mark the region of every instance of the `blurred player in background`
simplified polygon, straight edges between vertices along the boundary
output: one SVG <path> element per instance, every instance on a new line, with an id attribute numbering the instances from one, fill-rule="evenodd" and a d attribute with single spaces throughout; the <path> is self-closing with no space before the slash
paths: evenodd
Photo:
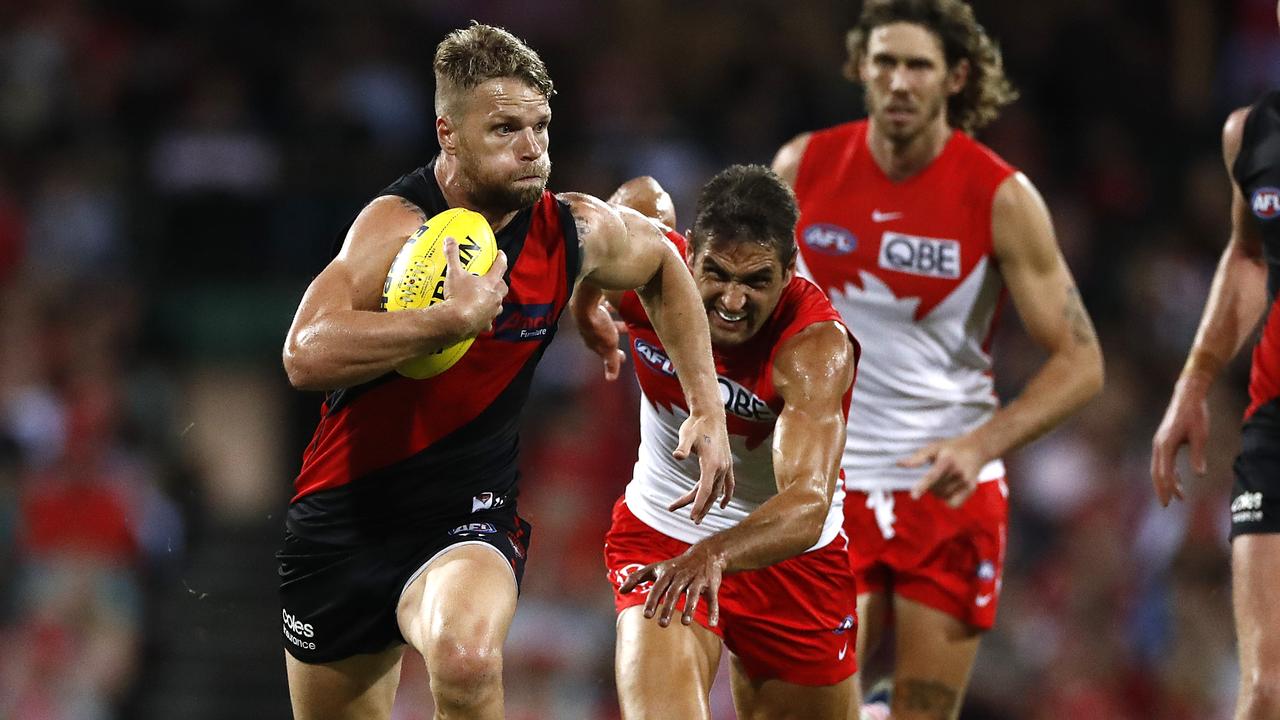
<path id="1" fill-rule="evenodd" d="M 614 509 L 613 524 L 606 538 L 605 557 L 618 611 L 616 665 L 619 699 L 624 718 L 710 718 L 708 695 L 724 646 L 731 650 L 733 694 L 740 718 L 845 719 L 856 698 L 854 641 L 856 593 L 843 535 L 839 461 L 859 349 L 820 289 L 794 273 L 796 208 L 793 193 L 766 167 L 738 165 L 721 172 L 704 186 L 688 242 L 669 228 L 675 221 L 668 195 L 649 177 L 629 181 L 611 199 L 662 220 L 673 243 L 685 254 L 706 308 L 735 463 L 736 496 L 727 507 L 713 509 L 700 526 L 666 508 L 698 484 L 698 467 L 671 455 L 686 411 L 668 357 L 635 293 L 606 293 L 625 323 L 640 389 L 641 445 L 634 475 Z M 583 287 L 571 305 L 587 344 L 605 359 L 608 378 L 616 378 L 621 356 L 618 333 L 598 291 Z"/>
<path id="2" fill-rule="evenodd" d="M 1004 76 L 999 53 L 962 0 L 869 0 L 847 39 L 846 77 L 864 87 L 868 119 L 800 135 L 779 150 L 773 168 L 795 188 L 799 203 L 799 271 L 820 285 L 866 348 L 851 412 L 843 461 L 846 491 L 845 520 L 859 592 L 859 665 L 875 650 L 891 617 L 896 641 L 891 715 L 898 720 L 957 717 L 982 633 L 994 624 L 1006 541 L 1007 489 L 1001 456 L 1052 429 L 1102 388 L 1103 368 L 1100 344 L 1057 244 L 1047 207 L 1028 179 L 970 136 L 1016 96 Z M 990 344 L 994 323 L 1007 293 L 1032 339 L 1049 353 L 1047 359 L 1016 400 L 1001 408 L 993 388 Z"/>
<path id="3" fill-rule="evenodd" d="M 641 288 L 637 293 L 679 372 L 690 413 L 671 449 L 681 460 L 696 451 L 700 483 L 685 499 L 700 518 L 719 492 L 732 494 L 731 462 L 704 312 L 687 270 L 651 222 L 622 215 L 594 197 L 547 192 L 551 80 L 538 54 L 502 29 L 476 24 L 448 35 L 435 53 L 437 134 L 442 153 L 430 164 L 404 176 L 383 191 L 356 218 L 337 257 L 315 278 L 301 302 L 284 347 L 284 364 L 293 386 L 327 392 L 320 422 L 296 480 L 279 561 L 286 665 L 296 718 L 389 718 L 405 642 L 426 659 L 438 718 L 502 718 L 502 653 L 526 559 L 530 528 L 516 513 L 518 421 L 534 369 L 578 280 L 609 290 Z M 487 274 L 475 278 L 461 269 L 456 243 L 446 242 L 449 269 L 445 301 L 422 310 L 377 313 L 384 280 L 398 250 L 426 219 L 452 206 L 478 210 L 494 228 L 501 254 Z M 412 380 L 392 372 L 404 361 L 471 337 L 477 339 L 457 365 L 432 379 Z"/>
<path id="4" fill-rule="evenodd" d="M 1249 387 L 1250 403 L 1244 415 L 1241 453 L 1235 461 L 1231 513 L 1233 603 L 1241 673 L 1236 720 L 1280 719 L 1280 580 L 1280 444 L 1280 288 L 1280 92 L 1272 90 L 1251 107 L 1238 109 L 1229 116 L 1223 127 L 1223 157 L 1232 186 L 1231 234 L 1217 269 L 1197 335 L 1152 446 L 1151 475 L 1160 504 L 1183 498 L 1183 489 L 1174 465 L 1179 447 L 1189 445 L 1192 470 L 1201 475 L 1207 472 L 1205 445 L 1209 432 L 1207 394 L 1219 372 L 1239 351 L 1265 314 L 1265 324 L 1253 352 Z"/>

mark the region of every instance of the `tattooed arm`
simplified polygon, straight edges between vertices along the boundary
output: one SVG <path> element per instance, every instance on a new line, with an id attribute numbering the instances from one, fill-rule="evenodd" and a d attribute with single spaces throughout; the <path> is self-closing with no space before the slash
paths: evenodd
<path id="1" fill-rule="evenodd" d="M 1056 240 L 1048 210 L 1036 188 L 1019 172 L 1002 183 L 993 201 L 992 220 L 994 254 L 1022 323 L 1033 340 L 1050 355 L 1014 401 L 997 411 L 989 421 L 963 436 L 927 446 L 901 464 L 910 468 L 932 463 L 932 467 L 912 492 L 918 496 L 930 490 L 957 508 L 975 490 L 977 474 L 985 463 L 1048 432 L 1099 392 L 1103 382 L 1103 358 L 1093 326 Z"/>
<path id="2" fill-rule="evenodd" d="M 728 443 L 725 417 L 710 344 L 706 312 L 690 272 L 657 223 L 628 208 L 613 207 L 591 196 L 566 192 L 558 196 L 570 206 L 583 252 L 580 283 L 606 291 L 635 289 L 662 344 L 674 364 L 690 414 L 680 428 L 680 441 L 674 455 L 682 461 L 690 452 L 697 454 L 701 469 L 700 480 L 694 490 L 676 501 L 669 509 L 673 511 L 691 504 L 693 521 L 700 522 L 718 497 L 723 508 L 733 495 L 732 455 Z"/>
<path id="3" fill-rule="evenodd" d="M 601 358 L 605 367 L 605 378 L 609 381 L 617 380 L 627 354 L 620 348 L 620 335 L 626 332 L 625 323 L 614 319 L 614 311 L 621 306 L 622 291 L 605 291 L 589 283 L 579 283 L 570 302 L 571 311 L 584 343 Z M 651 177 L 641 176 L 623 183 L 608 200 L 609 204 L 629 208 L 661 223 L 665 232 L 677 225 L 671 196 Z M 580 247 L 585 227 L 581 220 L 574 218 L 578 226 Z"/>
<path id="4" fill-rule="evenodd" d="M 484 332 L 499 311 L 506 288 L 503 278 L 507 259 L 501 252 L 488 273 L 480 278 L 461 271 L 449 273 L 445 288 L 446 300 L 427 308 L 391 313 L 378 312 L 385 279 L 396 253 L 426 219 L 421 209 L 401 197 L 382 196 L 365 207 L 353 223 L 336 258 L 311 283 L 301 301 L 285 341 L 283 363 L 291 383 L 298 389 L 329 390 L 358 384 L 381 376 L 403 362 Z M 456 244 L 445 249 L 451 267 L 459 266 Z"/>

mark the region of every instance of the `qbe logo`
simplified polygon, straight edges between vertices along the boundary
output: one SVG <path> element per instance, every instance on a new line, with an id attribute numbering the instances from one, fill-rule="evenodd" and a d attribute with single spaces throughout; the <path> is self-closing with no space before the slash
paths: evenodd
<path id="1" fill-rule="evenodd" d="M 1251 200 L 1251 209 L 1258 218 L 1265 220 L 1270 220 L 1280 214 L 1280 189 L 1273 187 L 1261 187 L 1254 191 Z"/>
<path id="2" fill-rule="evenodd" d="M 802 236 L 803 240 L 806 245 L 819 253 L 836 256 L 847 255 L 855 249 L 857 244 L 856 237 L 846 229 L 837 225 L 825 224 L 813 224 L 804 229 Z"/>
<path id="3" fill-rule="evenodd" d="M 722 376 L 717 377 L 722 403 L 726 412 L 750 421 L 769 422 L 775 420 L 777 416 L 764 400 L 749 389 L 734 381 Z"/>
<path id="4" fill-rule="evenodd" d="M 893 232 L 885 232 L 882 236 L 878 264 L 882 268 L 917 275 L 953 279 L 959 278 L 961 258 L 960 253 L 960 243 L 956 240 L 907 235 Z"/>

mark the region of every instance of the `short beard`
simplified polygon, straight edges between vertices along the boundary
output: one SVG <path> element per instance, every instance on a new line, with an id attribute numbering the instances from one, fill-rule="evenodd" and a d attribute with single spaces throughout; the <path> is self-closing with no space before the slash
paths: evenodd
<path id="1" fill-rule="evenodd" d="M 896 133 L 890 130 L 891 125 L 886 122 L 883 129 L 886 136 L 894 145 L 904 146 L 909 144 L 928 129 L 940 113 L 946 113 L 949 98 L 944 95 L 936 103 L 933 107 L 927 108 L 918 126 L 914 128 L 908 128 L 901 133 Z M 864 106 L 868 108 L 874 107 L 873 99 L 869 88 L 864 91 Z"/>
<path id="2" fill-rule="evenodd" d="M 546 179 L 535 186 L 525 186 L 515 187 L 508 184 L 474 185 L 473 200 L 477 206 L 501 213 L 517 211 L 533 206 L 542 196 L 546 188 Z"/>
<path id="3" fill-rule="evenodd" d="M 542 196 L 545 191 L 551 163 L 547 160 L 546 171 L 542 176 L 542 181 L 534 186 L 523 185 L 515 186 L 510 182 L 484 182 L 473 176 L 467 178 L 472 202 L 478 207 L 500 214 L 522 210 L 533 206 Z"/>

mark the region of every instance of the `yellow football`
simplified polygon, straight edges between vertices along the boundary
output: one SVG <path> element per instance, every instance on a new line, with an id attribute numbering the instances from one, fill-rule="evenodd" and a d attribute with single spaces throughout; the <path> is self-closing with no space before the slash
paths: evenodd
<path id="1" fill-rule="evenodd" d="M 457 241 L 461 264 L 467 271 L 477 275 L 487 272 L 496 258 L 498 249 L 493 231 L 483 216 L 473 211 L 462 208 L 451 208 L 428 219 L 404 244 L 392 264 L 385 281 L 380 308 L 390 312 L 427 307 L 443 300 L 447 261 L 444 249 L 444 239 L 451 236 Z M 432 377 L 449 369 L 466 353 L 475 338 L 469 338 L 430 354 L 407 361 L 396 367 L 399 373 L 410 378 L 421 379 Z"/>

